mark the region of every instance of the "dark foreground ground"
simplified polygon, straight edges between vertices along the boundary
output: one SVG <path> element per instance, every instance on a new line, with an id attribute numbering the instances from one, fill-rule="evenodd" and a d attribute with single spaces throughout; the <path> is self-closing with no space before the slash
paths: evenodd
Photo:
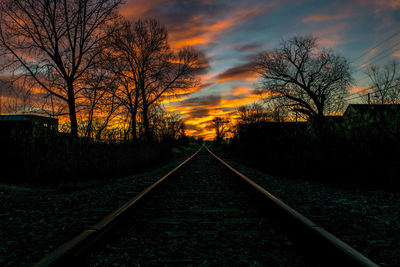
<path id="1" fill-rule="evenodd" d="M 302 180 L 280 178 L 266 174 L 258 170 L 239 163 L 233 159 L 221 157 L 234 167 L 292 207 L 304 215 L 320 225 L 381 266 L 400 266 L 400 192 L 387 192 L 383 190 L 361 190 L 335 187 L 313 182 Z"/>
<path id="2" fill-rule="evenodd" d="M 94 224 L 99 220 L 153 183 L 181 162 L 183 157 L 167 164 L 160 168 L 138 174 L 117 179 L 94 181 L 78 183 L 63 184 L 58 186 L 46 187 L 13 186 L 0 184 L 0 266 L 30 266 L 51 251 L 81 232 Z"/>
<path id="3" fill-rule="evenodd" d="M 116 208 L 174 167 L 180 161 L 174 161 L 161 168 L 136 175 L 108 181 L 90 182 L 79 184 L 72 186 L 68 185 L 53 187 L 35 187 L 0 185 L 0 266 L 28 266 L 40 259 L 44 255 L 74 236 Z M 288 180 L 270 176 L 251 168 L 242 165 L 231 160 L 231 164 L 281 199 L 331 232 L 382 266 L 400 266 L 400 193 L 390 193 L 382 191 L 365 191 L 335 188 L 300 180 Z"/>

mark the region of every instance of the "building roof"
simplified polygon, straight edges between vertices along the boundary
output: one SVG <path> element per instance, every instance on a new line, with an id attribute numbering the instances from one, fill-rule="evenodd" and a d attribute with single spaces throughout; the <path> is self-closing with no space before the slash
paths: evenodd
<path id="1" fill-rule="evenodd" d="M 0 115 L 0 121 L 26 121 L 41 120 L 45 120 L 49 121 L 58 122 L 58 119 L 54 118 L 36 115 L 26 114 L 22 114 L 24 115 Z"/>
<path id="2" fill-rule="evenodd" d="M 354 110 L 355 111 L 361 115 L 368 115 L 366 114 L 373 116 L 396 114 L 400 114 L 400 104 L 349 104 L 344 114 L 345 117 L 350 111 L 350 110 Z"/>

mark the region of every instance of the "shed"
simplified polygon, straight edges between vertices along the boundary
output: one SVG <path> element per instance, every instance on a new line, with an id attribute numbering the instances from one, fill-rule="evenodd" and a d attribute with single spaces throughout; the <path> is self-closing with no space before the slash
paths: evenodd
<path id="1" fill-rule="evenodd" d="M 58 119 L 43 116 L 26 114 L 20 115 L 0 115 L 0 136 L 5 137 L 23 137 L 21 136 L 30 137 L 35 137 L 44 136 L 58 132 Z"/>
<path id="2" fill-rule="evenodd" d="M 400 104 L 350 104 L 347 108 L 343 115 L 343 118 L 348 121 L 357 122 L 382 123 L 391 123 L 399 121 L 400 117 Z"/>

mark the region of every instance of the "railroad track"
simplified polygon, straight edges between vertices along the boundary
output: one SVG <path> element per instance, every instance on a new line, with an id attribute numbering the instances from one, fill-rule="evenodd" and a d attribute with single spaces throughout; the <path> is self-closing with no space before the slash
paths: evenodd
<path id="1" fill-rule="evenodd" d="M 286 266 L 377 266 L 377 265 L 311 221 L 292 209 L 223 161 L 206 148 L 202 148 L 174 169 L 127 203 L 92 227 L 66 243 L 39 261 L 36 266 L 62 265 L 69 266 L 78 264 L 88 266 L 127 265 L 125 266 L 148 265 L 168 266 L 183 265 L 221 265 Z"/>

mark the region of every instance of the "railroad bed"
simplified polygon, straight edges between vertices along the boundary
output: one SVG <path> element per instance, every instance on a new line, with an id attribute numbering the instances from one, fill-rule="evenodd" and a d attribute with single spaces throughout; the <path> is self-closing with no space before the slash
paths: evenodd
<path id="1" fill-rule="evenodd" d="M 70 266 L 76 263 L 87 266 L 146 266 L 150 265 L 165 266 L 187 265 L 192 266 L 204 265 L 287 266 L 357 266 L 378 266 L 282 202 L 216 157 L 205 149 L 202 150 L 187 160 L 123 206 L 40 261 L 37 266 L 59 265 L 63 264 Z"/>
<path id="2" fill-rule="evenodd" d="M 93 253 L 89 265 L 97 266 L 114 264 L 121 265 L 174 265 L 178 264 L 209 265 L 233 264 L 280 266 L 300 266 L 309 265 L 298 250 L 279 227 L 279 221 L 273 216 L 268 216 L 256 208 L 248 196 L 221 167 L 216 160 L 211 158 L 207 151 L 203 149 L 196 158 L 176 174 L 171 181 L 167 184 L 131 217 L 128 228 L 120 231 L 117 238 L 105 245 L 100 252 Z"/>

